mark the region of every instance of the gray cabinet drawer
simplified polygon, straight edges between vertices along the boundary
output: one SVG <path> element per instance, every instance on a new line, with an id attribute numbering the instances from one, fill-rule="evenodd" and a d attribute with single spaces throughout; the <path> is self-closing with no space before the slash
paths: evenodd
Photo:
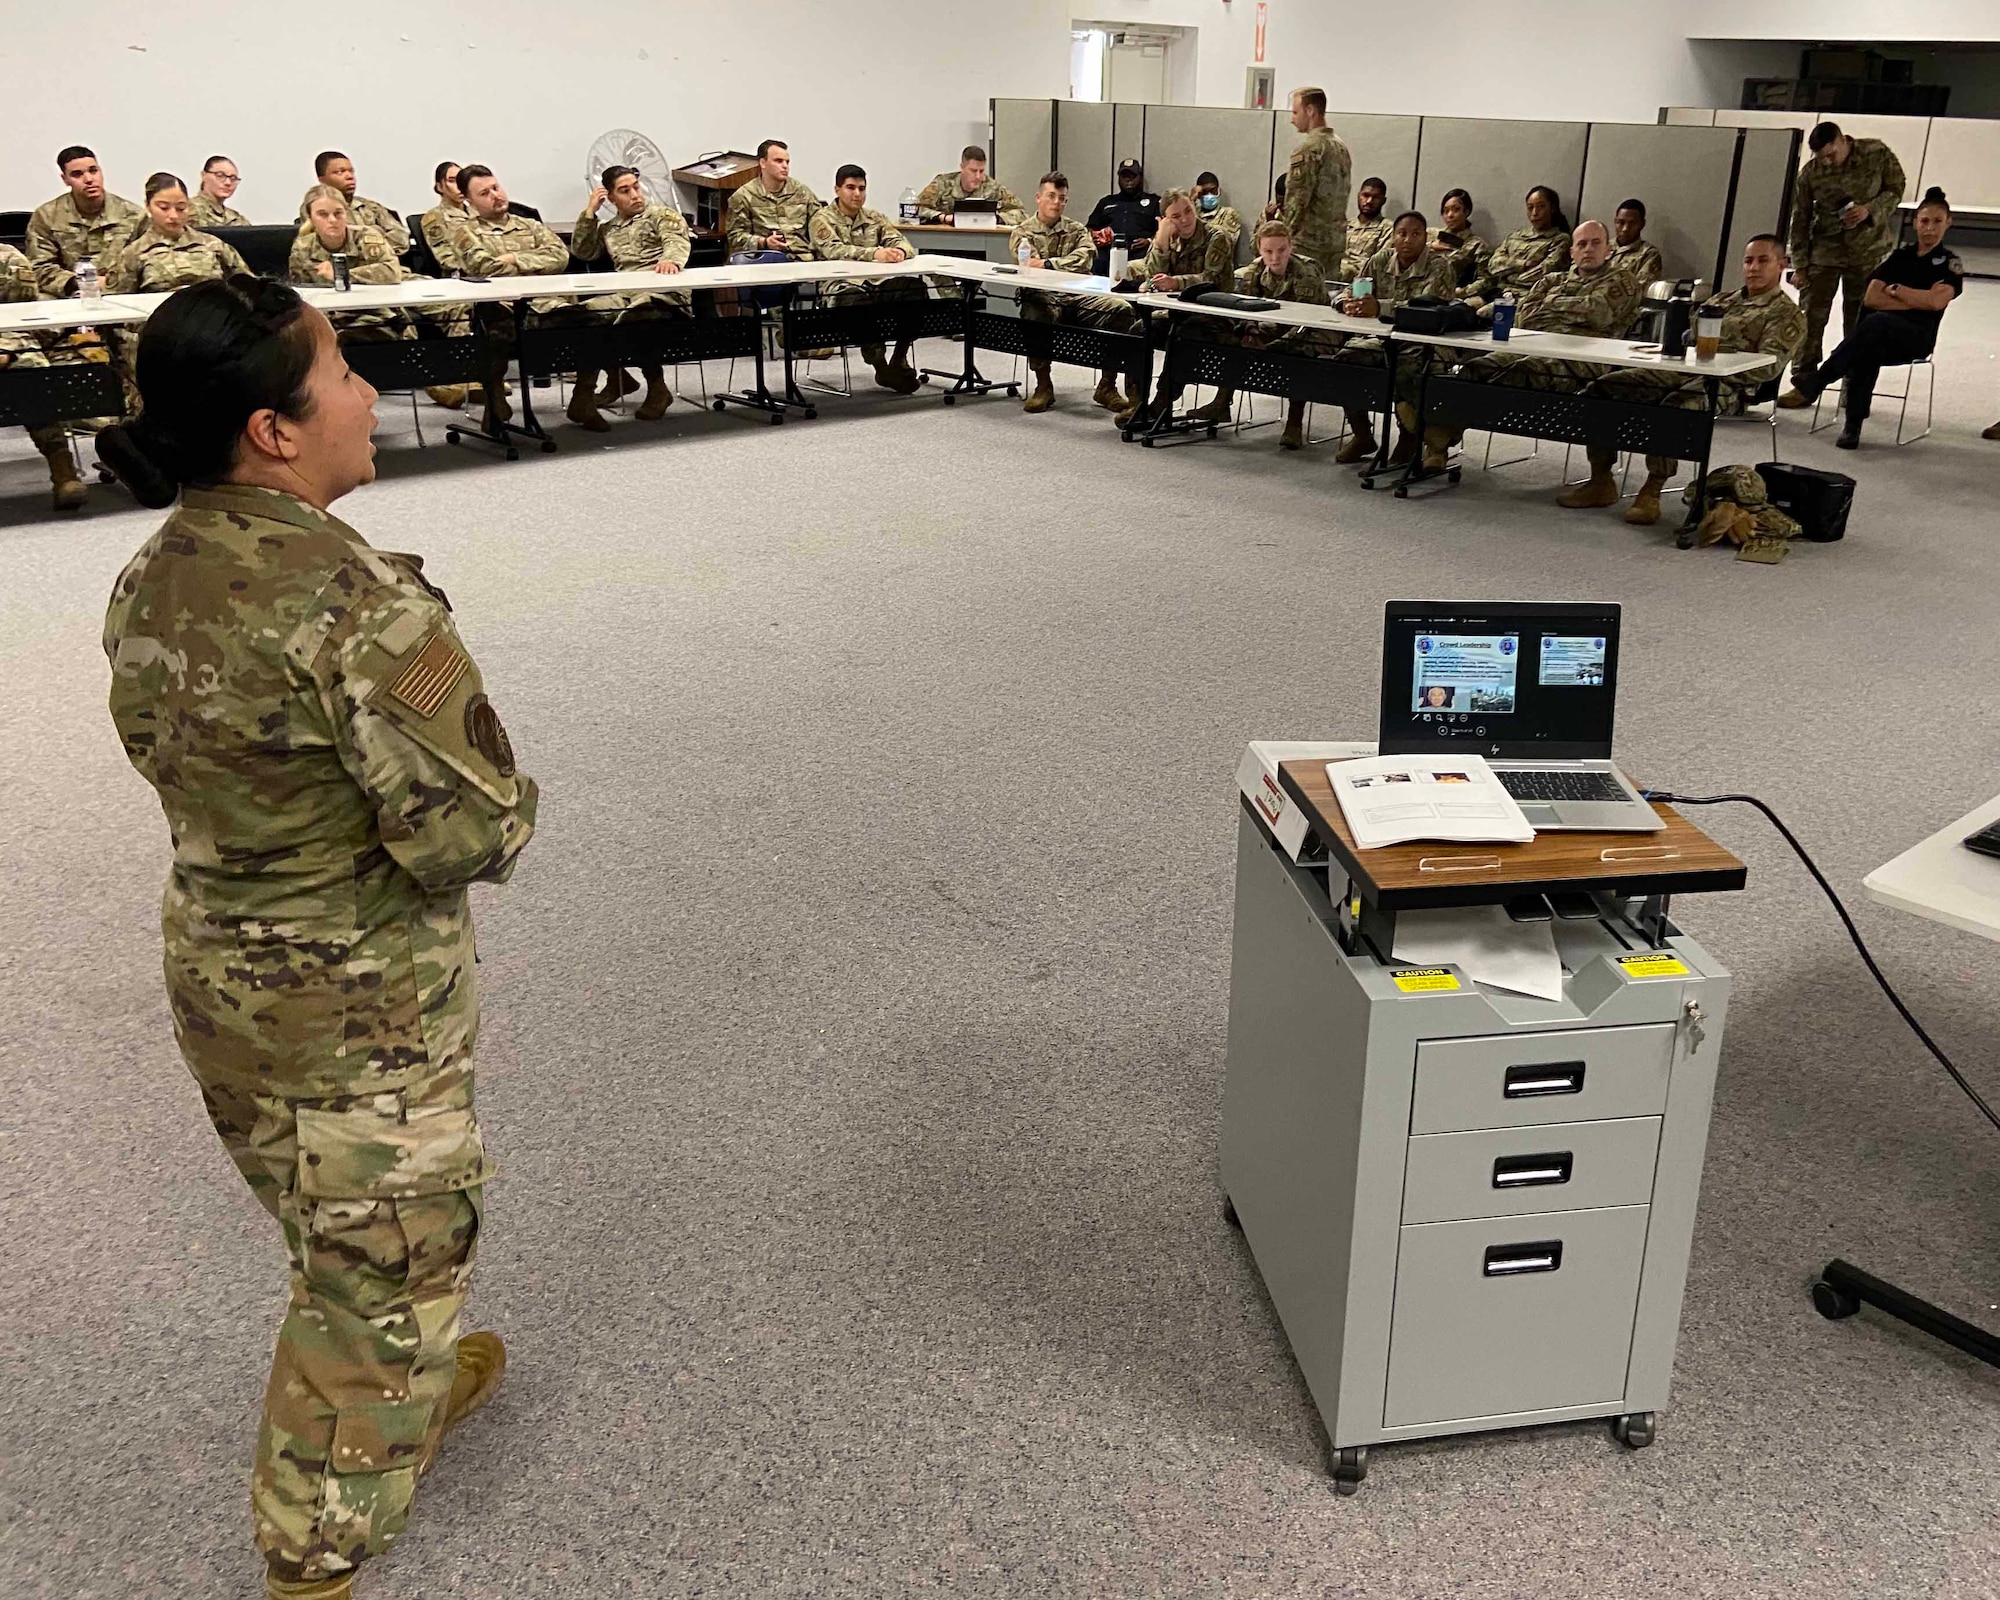
<path id="1" fill-rule="evenodd" d="M 1661 1121 L 1659 1117 L 1421 1135 L 1409 1140 L 1402 1219 L 1405 1225 L 1650 1203 Z"/>
<path id="2" fill-rule="evenodd" d="M 1394 1299 L 1384 1424 L 1393 1427 L 1622 1401 L 1626 1383 L 1649 1208 L 1633 1206 L 1496 1219 L 1425 1224 L 1402 1227 Z"/>
<path id="3" fill-rule="evenodd" d="M 1418 1044 L 1411 1132 L 1417 1134 L 1659 1115 L 1665 1109 L 1674 1044 L 1673 1023 L 1651 1025 L 1423 1041 Z"/>

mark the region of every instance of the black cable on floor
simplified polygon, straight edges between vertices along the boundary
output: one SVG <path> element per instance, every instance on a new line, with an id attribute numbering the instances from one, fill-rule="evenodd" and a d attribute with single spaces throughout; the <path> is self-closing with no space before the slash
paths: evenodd
<path id="1" fill-rule="evenodd" d="M 1709 805 L 1736 803 L 1752 806 L 1763 814 L 1799 858 L 1831 904 L 1871 976 L 1918 1039 L 1993 1126 L 2000 1130 L 2000 1118 L 1924 1029 L 1881 971 L 1838 894 L 1794 834 L 1765 802 L 1749 794 L 1727 794 L 1696 797 L 1655 790 L 1647 792 L 1646 798 L 1676 805 Z"/>

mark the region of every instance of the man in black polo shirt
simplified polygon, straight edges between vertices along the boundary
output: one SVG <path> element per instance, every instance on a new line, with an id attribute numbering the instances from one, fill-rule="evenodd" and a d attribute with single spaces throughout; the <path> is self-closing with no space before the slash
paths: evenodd
<path id="1" fill-rule="evenodd" d="M 1835 444 L 1842 449 L 1857 449 L 1881 366 L 1910 363 L 1933 353 L 1944 310 L 1962 289 L 1964 267 L 1959 257 L 1942 244 L 1952 218 L 1943 190 L 1933 186 L 1926 194 L 1914 217 L 1915 242 L 1897 247 L 1870 275 L 1863 303 L 1864 312 L 1851 334 L 1811 378 L 1802 380 L 1777 403 L 1789 409 L 1810 404 L 1834 384 L 1845 381 L 1845 421 Z"/>
<path id="2" fill-rule="evenodd" d="M 1117 189 L 1099 200 L 1085 222 L 1098 249 L 1093 271 L 1101 276 L 1107 272 L 1111 244 L 1116 237 L 1128 240 L 1131 260 L 1141 260 L 1156 233 L 1160 215 L 1160 197 L 1145 188 L 1141 162 L 1130 157 L 1117 168 Z"/>

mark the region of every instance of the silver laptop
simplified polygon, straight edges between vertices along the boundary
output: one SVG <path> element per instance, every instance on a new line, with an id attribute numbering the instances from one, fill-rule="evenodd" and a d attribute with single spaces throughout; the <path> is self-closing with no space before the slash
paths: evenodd
<path id="1" fill-rule="evenodd" d="M 1438 755 L 1461 749 L 1483 756 L 1538 831 L 1658 831 L 1666 825 L 1611 760 L 1621 609 L 1616 603 L 1392 601 L 1386 605 L 1379 741 L 1381 754 Z"/>

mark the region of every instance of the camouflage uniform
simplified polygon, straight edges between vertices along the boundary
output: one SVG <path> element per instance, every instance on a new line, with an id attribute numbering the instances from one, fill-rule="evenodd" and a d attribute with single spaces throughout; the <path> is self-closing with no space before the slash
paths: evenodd
<path id="1" fill-rule="evenodd" d="M 386 238 L 374 227 L 350 222 L 343 252 L 348 257 L 350 281 L 357 284 L 390 285 L 404 281 L 409 275 L 395 257 Z M 393 306 L 352 311 L 332 311 L 328 315 L 342 342 L 374 342 L 415 338 L 415 329 L 405 312 Z M 288 277 L 292 283 L 331 288 L 331 277 L 318 271 L 322 264 L 330 266 L 333 252 L 320 239 L 315 229 L 310 224 L 300 229 L 288 256 Z M 453 308 L 463 323 L 466 319 L 465 308 Z"/>
<path id="2" fill-rule="evenodd" d="M 651 203 L 630 219 L 614 214 L 610 221 L 599 223 L 595 208 L 586 206 L 576 223 L 569 249 L 578 261 L 593 261 L 608 254 L 614 269 L 621 272 L 649 270 L 668 260 L 683 268 L 690 256 L 692 241 L 683 215 L 673 207 Z M 692 315 L 691 299 L 686 292 L 667 294 L 626 294 L 615 297 L 629 310 L 649 315 Z"/>
<path id="3" fill-rule="evenodd" d="M 1840 293 L 1843 309 L 1843 337 L 1851 336 L 1863 311 L 1866 286 L 1873 269 L 1893 250 L 1900 224 L 1897 208 L 1907 185 L 1906 174 L 1892 150 L 1882 141 L 1855 137 L 1847 163 L 1835 169 L 1810 156 L 1799 170 L 1793 199 L 1789 241 L 1792 270 L 1797 274 L 1805 323 L 1804 345 L 1796 358 L 1794 386 L 1811 383 L 1821 362 L 1824 332 L 1836 290 Z M 1849 201 L 1869 208 L 1869 220 L 1850 230 L 1840 223 L 1840 212 Z"/>
<path id="4" fill-rule="evenodd" d="M 1630 245 L 1614 246 L 1610 259 L 1612 266 L 1627 273 L 1633 280 L 1642 298 L 1646 289 L 1654 282 L 1664 279 L 1666 275 L 1663 256 L 1657 247 L 1642 238 Z"/>
<path id="5" fill-rule="evenodd" d="M 276 490 L 194 486 L 117 580 L 103 634 L 113 673 L 109 707 L 130 761 L 159 793 L 175 852 L 162 907 L 165 975 L 176 1038 L 219 1136 L 257 1200 L 281 1223 L 291 1267 L 291 1300 L 275 1349 L 251 1483 L 255 1538 L 274 1576 L 297 1583 L 346 1572 L 400 1536 L 442 1424 L 490 1171 L 473 1108 L 472 1054 L 478 1021 L 468 883 L 505 881 L 533 831 L 537 788 L 522 775 L 440 593 L 421 576 L 419 558 L 378 552 L 340 521 Z"/>
<path id="6" fill-rule="evenodd" d="M 107 359 L 96 335 L 79 330 L 49 330 L 0 332 L 0 370 L 38 368 Z M 34 268 L 27 256 L 9 244 L 0 243 L 0 303 L 30 302 L 41 298 Z M 67 429 L 59 422 L 25 430 L 47 460 L 68 459 Z"/>
<path id="7" fill-rule="evenodd" d="M 1032 256 L 1043 261 L 1049 270 L 1088 275 L 1095 260 L 1095 246 L 1084 223 L 1066 215 L 1052 225 L 1044 224 L 1037 214 L 1028 216 L 1010 235 L 1010 249 L 1018 260 L 1021 243 L 1027 242 Z M 1131 333 L 1137 327 L 1136 312 L 1122 299 L 1113 295 L 1056 295 L 1025 288 L 1019 294 L 1020 315 L 1029 321 L 1064 322 Z"/>
<path id="8" fill-rule="evenodd" d="M 458 223 L 471 219 L 470 207 L 461 205 L 455 206 L 442 203 L 422 213 L 419 219 L 419 228 L 442 272 L 456 276 L 463 271 L 453 241 L 453 232 Z"/>
<path id="9" fill-rule="evenodd" d="M 1013 193 L 990 176 L 975 189 L 969 191 L 963 188 L 960 172 L 954 170 L 936 175 L 919 194 L 916 202 L 920 221 L 933 222 L 953 217 L 956 202 L 966 199 L 990 200 L 997 203 L 997 222 L 1010 227 L 1019 225 L 1030 213 Z"/>
<path id="10" fill-rule="evenodd" d="M 1154 277 L 1164 275 L 1174 280 L 1171 293 L 1197 282 L 1206 282 L 1219 289 L 1230 289 L 1235 275 L 1233 243 L 1212 230 L 1198 214 L 1192 231 L 1183 238 L 1170 238 L 1167 226 L 1161 226 L 1142 261 L 1127 264 L 1126 278 L 1150 284 Z"/>
<path id="11" fill-rule="evenodd" d="M 509 212 L 496 221 L 470 212 L 453 227 L 452 241 L 463 271 L 469 277 L 484 280 L 512 276 L 558 275 L 568 268 L 571 253 L 558 236 L 541 221 Z M 564 310 L 570 303 L 557 297 L 544 297 L 529 302 L 532 310 L 542 313 Z M 617 296 L 601 296 L 607 310 L 619 310 Z"/>
<path id="12" fill-rule="evenodd" d="M 406 226 L 390 209 L 378 202 L 356 194 L 347 198 L 346 205 L 351 220 L 374 228 L 384 235 L 397 257 L 407 253 L 411 247 L 411 236 Z M 301 225 L 307 225 L 311 190 L 299 207 L 298 220 Z M 314 189 L 323 186 L 316 183 Z"/>
<path id="13" fill-rule="evenodd" d="M 191 226 L 174 240 L 149 226 L 118 252 L 103 280 L 107 294 L 166 293 L 194 283 L 249 272 L 246 262 L 232 246 Z"/>
<path id="14" fill-rule="evenodd" d="M 41 294 L 48 298 L 64 298 L 75 294 L 74 266 L 85 257 L 95 258 L 101 278 L 108 270 L 109 260 L 148 223 L 145 209 L 107 191 L 97 215 L 87 217 L 77 209 L 73 194 L 68 191 L 35 210 L 26 229 L 26 252 L 33 264 Z"/>
<path id="15" fill-rule="evenodd" d="M 1377 253 L 1390 244 L 1395 220 L 1385 214 L 1372 221 L 1363 221 L 1357 217 L 1348 223 L 1345 252 L 1340 265 L 1340 280 L 1349 282 L 1360 275 Z"/>
<path id="16" fill-rule="evenodd" d="M 1233 285 L 1235 293 L 1296 304 L 1329 305 L 1331 300 L 1323 271 L 1317 261 L 1295 250 L 1283 276 L 1269 271 L 1260 257 L 1235 272 Z M 1316 353 L 1332 349 L 1329 336 L 1295 326 L 1272 335 L 1255 324 L 1228 322 L 1222 325 L 1231 330 L 1230 339 L 1250 347 Z"/>
<path id="17" fill-rule="evenodd" d="M 1243 226 L 1241 215 L 1235 208 L 1225 205 L 1219 205 L 1211 212 L 1197 212 L 1212 232 L 1226 239 L 1229 243 L 1233 259 L 1239 247 Z"/>
<path id="18" fill-rule="evenodd" d="M 900 249 L 907 260 L 917 253 L 908 240 L 884 214 L 865 206 L 851 218 L 838 201 L 814 212 L 808 229 L 815 257 L 824 260 L 873 261 L 876 249 Z M 923 280 L 915 278 L 833 282 L 821 285 L 821 294 L 828 302 L 928 298 Z M 908 393 L 918 386 L 911 363 L 912 340 L 899 338 L 893 364 L 899 368 L 912 368 L 903 386 Z M 881 374 L 882 369 L 892 363 L 883 343 L 861 344 L 862 357 Z"/>
<path id="19" fill-rule="evenodd" d="M 1541 231 L 1526 227 L 1509 234 L 1486 260 L 1480 276 L 1460 296 L 1478 306 L 1490 306 L 1508 291 L 1520 298 L 1546 275 L 1567 269 L 1570 259 L 1570 234 L 1556 227 Z"/>
<path id="20" fill-rule="evenodd" d="M 1449 292 L 1452 298 L 1462 298 L 1487 272 L 1493 250 L 1482 238 L 1468 229 L 1456 235 L 1461 242 L 1457 247 L 1436 253 L 1449 269 L 1453 286 Z M 1428 236 L 1434 246 L 1446 230 L 1440 226 L 1431 228 Z"/>
<path id="21" fill-rule="evenodd" d="M 1361 268 L 1372 278 L 1378 317 L 1393 317 L 1394 309 L 1410 300 L 1426 296 L 1443 299 L 1452 298 L 1452 274 L 1447 258 L 1425 249 L 1407 266 L 1401 262 L 1392 243 L 1377 251 Z M 1420 348 L 1406 344 L 1397 347 L 1396 399 L 1414 405 L 1422 357 Z M 1359 335 L 1340 337 L 1338 359 L 1380 367 L 1385 346 L 1380 337 Z M 1368 431 L 1365 417 L 1349 409 L 1349 424 L 1360 434 Z"/>
<path id="22" fill-rule="evenodd" d="M 187 221 L 190 225 L 204 229 L 226 226 L 239 227 L 252 225 L 246 216 L 211 196 L 204 190 L 198 190 L 190 199 Z"/>
<path id="23" fill-rule="evenodd" d="M 1351 178 L 1351 156 L 1347 146 L 1328 127 L 1322 127 L 1307 133 L 1291 155 L 1286 177 L 1284 217 L 1291 230 L 1296 247 L 1322 264 L 1342 263 L 1346 253 L 1347 209 Z"/>
<path id="24" fill-rule="evenodd" d="M 1780 286 L 1753 297 L 1740 287 L 1712 297 L 1702 309 L 1722 313 L 1720 353 L 1758 353 L 1771 357 L 1766 367 L 1719 381 L 1716 406 L 1718 415 L 1742 415 L 1763 385 L 1781 376 L 1787 364 L 1796 359 L 1806 334 L 1805 314 Z M 1706 403 L 1706 382 L 1697 363 L 1680 368 L 1620 371 L 1600 380 L 1596 391 L 1618 399 L 1698 409 Z M 1648 472 L 1664 479 L 1672 475 L 1677 464 L 1672 457 L 1647 456 Z M 1614 453 L 1605 450 L 1602 464 L 1608 469 Z"/>
<path id="25" fill-rule="evenodd" d="M 760 174 L 731 193 L 727 210 L 728 250 L 733 255 L 762 253 L 767 247 L 758 241 L 775 233 L 785 237 L 785 253 L 793 260 L 804 261 L 814 259 L 808 232 L 809 217 L 822 204 L 810 188 L 790 177 L 775 195 L 766 189 Z"/>

